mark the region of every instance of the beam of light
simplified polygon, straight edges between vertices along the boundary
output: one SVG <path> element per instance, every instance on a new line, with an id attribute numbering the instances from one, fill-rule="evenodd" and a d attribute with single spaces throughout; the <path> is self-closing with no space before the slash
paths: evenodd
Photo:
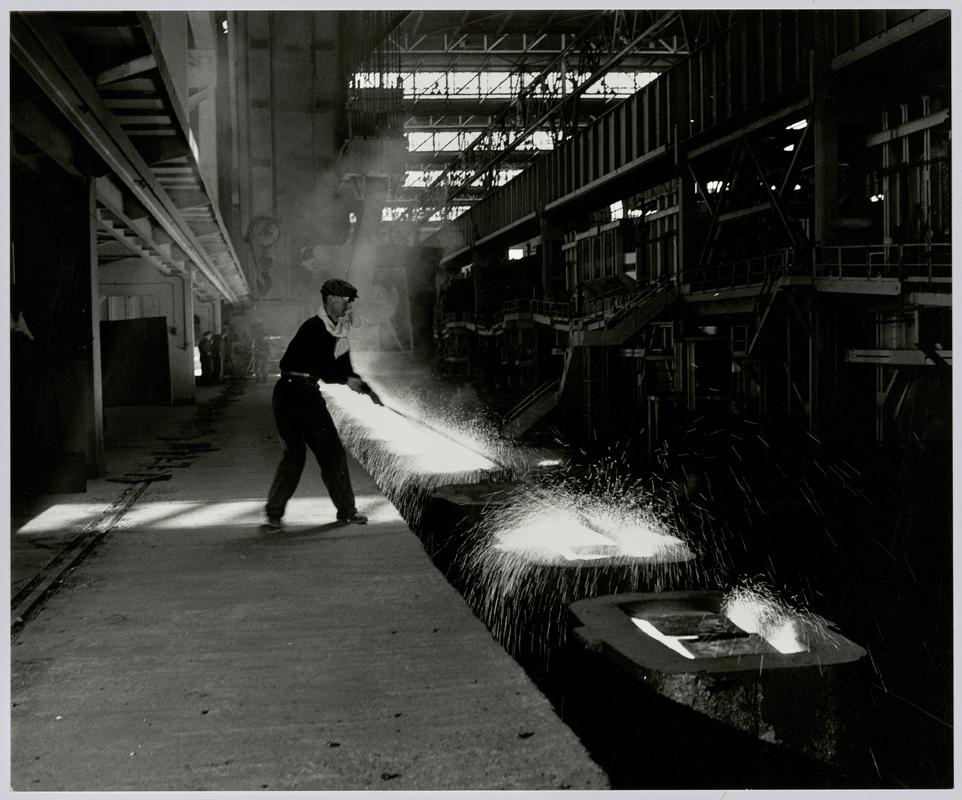
<path id="1" fill-rule="evenodd" d="M 263 501 L 251 499 L 221 502 L 207 502 L 199 500 L 157 501 L 140 501 L 129 510 L 120 524 L 121 528 L 164 530 L 209 527 L 222 527 L 234 525 L 252 525 L 261 522 L 263 517 Z"/>
<path id="2" fill-rule="evenodd" d="M 150 501 L 142 498 L 126 512 L 114 530 L 163 530 L 213 528 L 258 525 L 264 520 L 264 502 L 262 498 L 217 502 L 197 500 L 171 501 Z M 66 503 L 53 506 L 31 520 L 17 531 L 18 536 L 79 528 L 101 517 L 105 510 L 104 504 L 87 504 Z M 335 521 L 336 510 L 326 494 L 293 498 L 289 503 L 284 520 L 286 525 L 317 525 Z M 359 495 L 357 501 L 372 523 L 399 520 L 397 512 L 384 498 L 377 495 Z"/>
<path id="3" fill-rule="evenodd" d="M 105 513 L 110 503 L 57 503 L 46 509 L 30 520 L 17 530 L 15 535 L 27 535 L 74 529 L 78 530 L 97 519 Z"/>

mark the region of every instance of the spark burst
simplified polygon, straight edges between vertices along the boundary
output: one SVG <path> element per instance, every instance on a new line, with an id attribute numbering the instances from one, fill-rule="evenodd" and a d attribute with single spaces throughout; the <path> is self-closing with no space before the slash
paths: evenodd
<path id="1" fill-rule="evenodd" d="M 403 516 L 414 526 L 419 520 L 427 493 L 443 484 L 476 482 L 505 472 L 505 468 L 497 459 L 502 454 L 496 446 L 469 430 L 446 427 L 442 419 L 431 420 L 431 424 L 422 423 L 404 413 L 372 403 L 369 398 L 340 385 L 323 385 L 322 390 L 336 425 L 345 444 Z"/>
<path id="2" fill-rule="evenodd" d="M 628 480 L 608 462 L 596 463 L 580 481 L 562 478 L 549 487 L 522 483 L 499 504 L 488 509 L 468 533 L 457 557 L 466 600 L 506 649 L 515 656 L 533 655 L 546 667 L 556 647 L 565 644 L 567 605 L 578 599 L 641 589 L 653 592 L 686 585 L 697 569 L 693 549 L 677 534 L 668 514 L 660 512 L 653 493 Z M 389 400 L 399 411 L 372 404 L 369 399 L 340 386 L 322 387 L 344 442 L 412 526 L 418 526 L 428 493 L 441 486 L 502 478 L 525 478 L 524 457 L 482 424 L 470 425 L 457 419 L 456 412 L 426 411 L 422 403 Z"/>
<path id="3" fill-rule="evenodd" d="M 679 585 L 692 577 L 694 553 L 683 540 L 672 532 L 668 522 L 637 497 L 613 491 L 592 495 L 560 487 L 535 489 L 522 485 L 501 505 L 490 510 L 475 527 L 458 557 L 466 582 L 466 600 L 511 655 L 532 657 L 546 667 L 566 639 L 568 606 L 577 599 L 636 590 L 658 591 Z"/>
<path id="4" fill-rule="evenodd" d="M 834 638 L 828 635 L 829 623 L 817 615 L 804 609 L 792 607 L 788 602 L 777 596 L 771 588 L 760 582 L 744 582 L 727 591 L 720 611 L 745 632 L 757 634 L 782 654 L 788 654 L 813 651 L 823 642 L 838 647 Z"/>

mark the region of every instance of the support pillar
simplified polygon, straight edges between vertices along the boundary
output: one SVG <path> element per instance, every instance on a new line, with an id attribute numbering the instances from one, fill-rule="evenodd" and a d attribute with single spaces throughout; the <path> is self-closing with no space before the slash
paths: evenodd
<path id="1" fill-rule="evenodd" d="M 96 477 L 105 473 L 106 469 L 104 435 L 104 417 L 100 327 L 101 315 L 99 269 L 97 249 L 96 183 L 92 179 L 88 182 L 89 212 L 89 244 L 90 260 L 89 277 L 90 281 L 91 389 L 91 410 L 87 451 L 87 478 Z"/>
<path id="2" fill-rule="evenodd" d="M 212 331 L 219 334 L 222 329 L 223 320 L 222 315 L 222 304 L 219 299 L 212 302 L 212 308 L 213 324 Z"/>
<path id="3" fill-rule="evenodd" d="M 674 266 L 674 276 L 677 284 L 681 285 L 691 280 L 691 270 L 696 264 L 695 244 L 696 234 L 695 211 L 696 202 L 695 191 L 695 185 L 688 169 L 679 164 L 677 184 L 678 228 L 676 256 L 676 262 Z"/>
<path id="4" fill-rule="evenodd" d="M 555 260 L 556 242 L 561 238 L 560 233 L 556 226 L 543 216 L 540 216 L 541 253 L 541 285 L 544 291 L 544 299 L 549 301 L 558 300 L 566 297 L 563 268 L 559 276 L 556 269 Z"/>
<path id="5" fill-rule="evenodd" d="M 196 345 L 194 323 L 194 298 L 192 288 L 192 273 L 195 268 L 189 264 L 178 277 L 181 300 L 181 313 L 175 323 L 180 330 L 177 350 L 184 353 L 186 364 L 186 377 L 184 364 L 172 365 L 173 396 L 174 402 L 193 402 L 196 397 L 196 383 L 194 373 L 194 349 Z"/>
<path id="6" fill-rule="evenodd" d="M 832 228 L 832 209 L 838 193 L 838 162 L 839 158 L 838 135 L 838 107 L 833 92 L 833 75 L 828 67 L 830 55 L 824 42 L 817 36 L 817 45 L 813 53 L 810 83 L 812 118 L 810 122 L 814 129 L 814 245 L 821 246 L 832 244 L 834 239 Z"/>
<path id="7" fill-rule="evenodd" d="M 63 273 L 52 273 L 51 280 L 61 298 L 56 308 L 57 316 L 50 329 L 50 350 L 54 353 L 49 362 L 52 373 L 49 378 L 53 391 L 53 414 L 49 422 L 59 429 L 59 452 L 48 469 L 46 490 L 52 492 L 86 492 L 86 478 L 97 475 L 102 466 L 91 460 L 95 426 L 99 424 L 102 437 L 102 418 L 96 420 L 93 366 L 95 338 L 92 331 L 93 321 L 99 314 L 99 297 L 93 302 L 92 284 L 96 261 L 91 261 L 92 249 L 96 247 L 96 231 L 91 226 L 96 213 L 95 198 L 90 180 L 79 180 L 71 185 L 71 195 L 77 204 L 86 204 L 86 215 L 77 215 L 75 223 L 63 226 L 63 263 L 68 265 Z M 58 339 L 62 342 L 71 341 L 70 345 L 54 346 Z"/>

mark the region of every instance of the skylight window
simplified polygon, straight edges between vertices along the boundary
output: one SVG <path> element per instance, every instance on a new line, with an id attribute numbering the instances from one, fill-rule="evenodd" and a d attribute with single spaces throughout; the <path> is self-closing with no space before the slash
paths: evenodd
<path id="1" fill-rule="evenodd" d="M 463 130 L 438 132 L 421 130 L 405 132 L 409 152 L 462 152 L 478 137 L 478 131 Z M 554 150 L 554 139 L 551 131 L 541 129 L 531 133 L 519 147 L 520 149 L 541 150 Z M 485 149 L 498 149 L 506 147 L 518 139 L 520 132 L 516 130 L 503 135 L 489 137 Z"/>
<path id="2" fill-rule="evenodd" d="M 522 73 L 502 71 L 451 71 L 445 72 L 413 71 L 396 73 L 354 73 L 353 87 L 358 90 L 393 87 L 397 86 L 399 81 L 405 98 L 415 98 L 423 96 L 449 96 L 512 98 L 534 82 L 539 73 L 532 71 Z M 653 72 L 609 72 L 587 89 L 585 95 L 624 98 L 632 95 L 658 76 Z M 556 72 L 545 77 L 534 96 L 548 96 L 579 85 L 588 77 L 588 73 Z"/>

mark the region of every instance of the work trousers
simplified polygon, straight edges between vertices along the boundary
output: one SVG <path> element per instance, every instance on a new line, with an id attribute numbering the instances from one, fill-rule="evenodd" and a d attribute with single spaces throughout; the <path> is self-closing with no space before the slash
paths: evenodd
<path id="1" fill-rule="evenodd" d="M 275 423 L 283 445 L 283 454 L 270 489 L 266 509 L 268 518 L 279 519 L 283 517 L 287 503 L 297 487 L 305 464 L 307 446 L 311 449 L 320 467 L 322 480 L 336 508 L 339 517 L 350 517 L 356 510 L 345 450 L 324 399 L 316 383 L 304 379 L 281 377 L 273 390 L 272 405 Z"/>

